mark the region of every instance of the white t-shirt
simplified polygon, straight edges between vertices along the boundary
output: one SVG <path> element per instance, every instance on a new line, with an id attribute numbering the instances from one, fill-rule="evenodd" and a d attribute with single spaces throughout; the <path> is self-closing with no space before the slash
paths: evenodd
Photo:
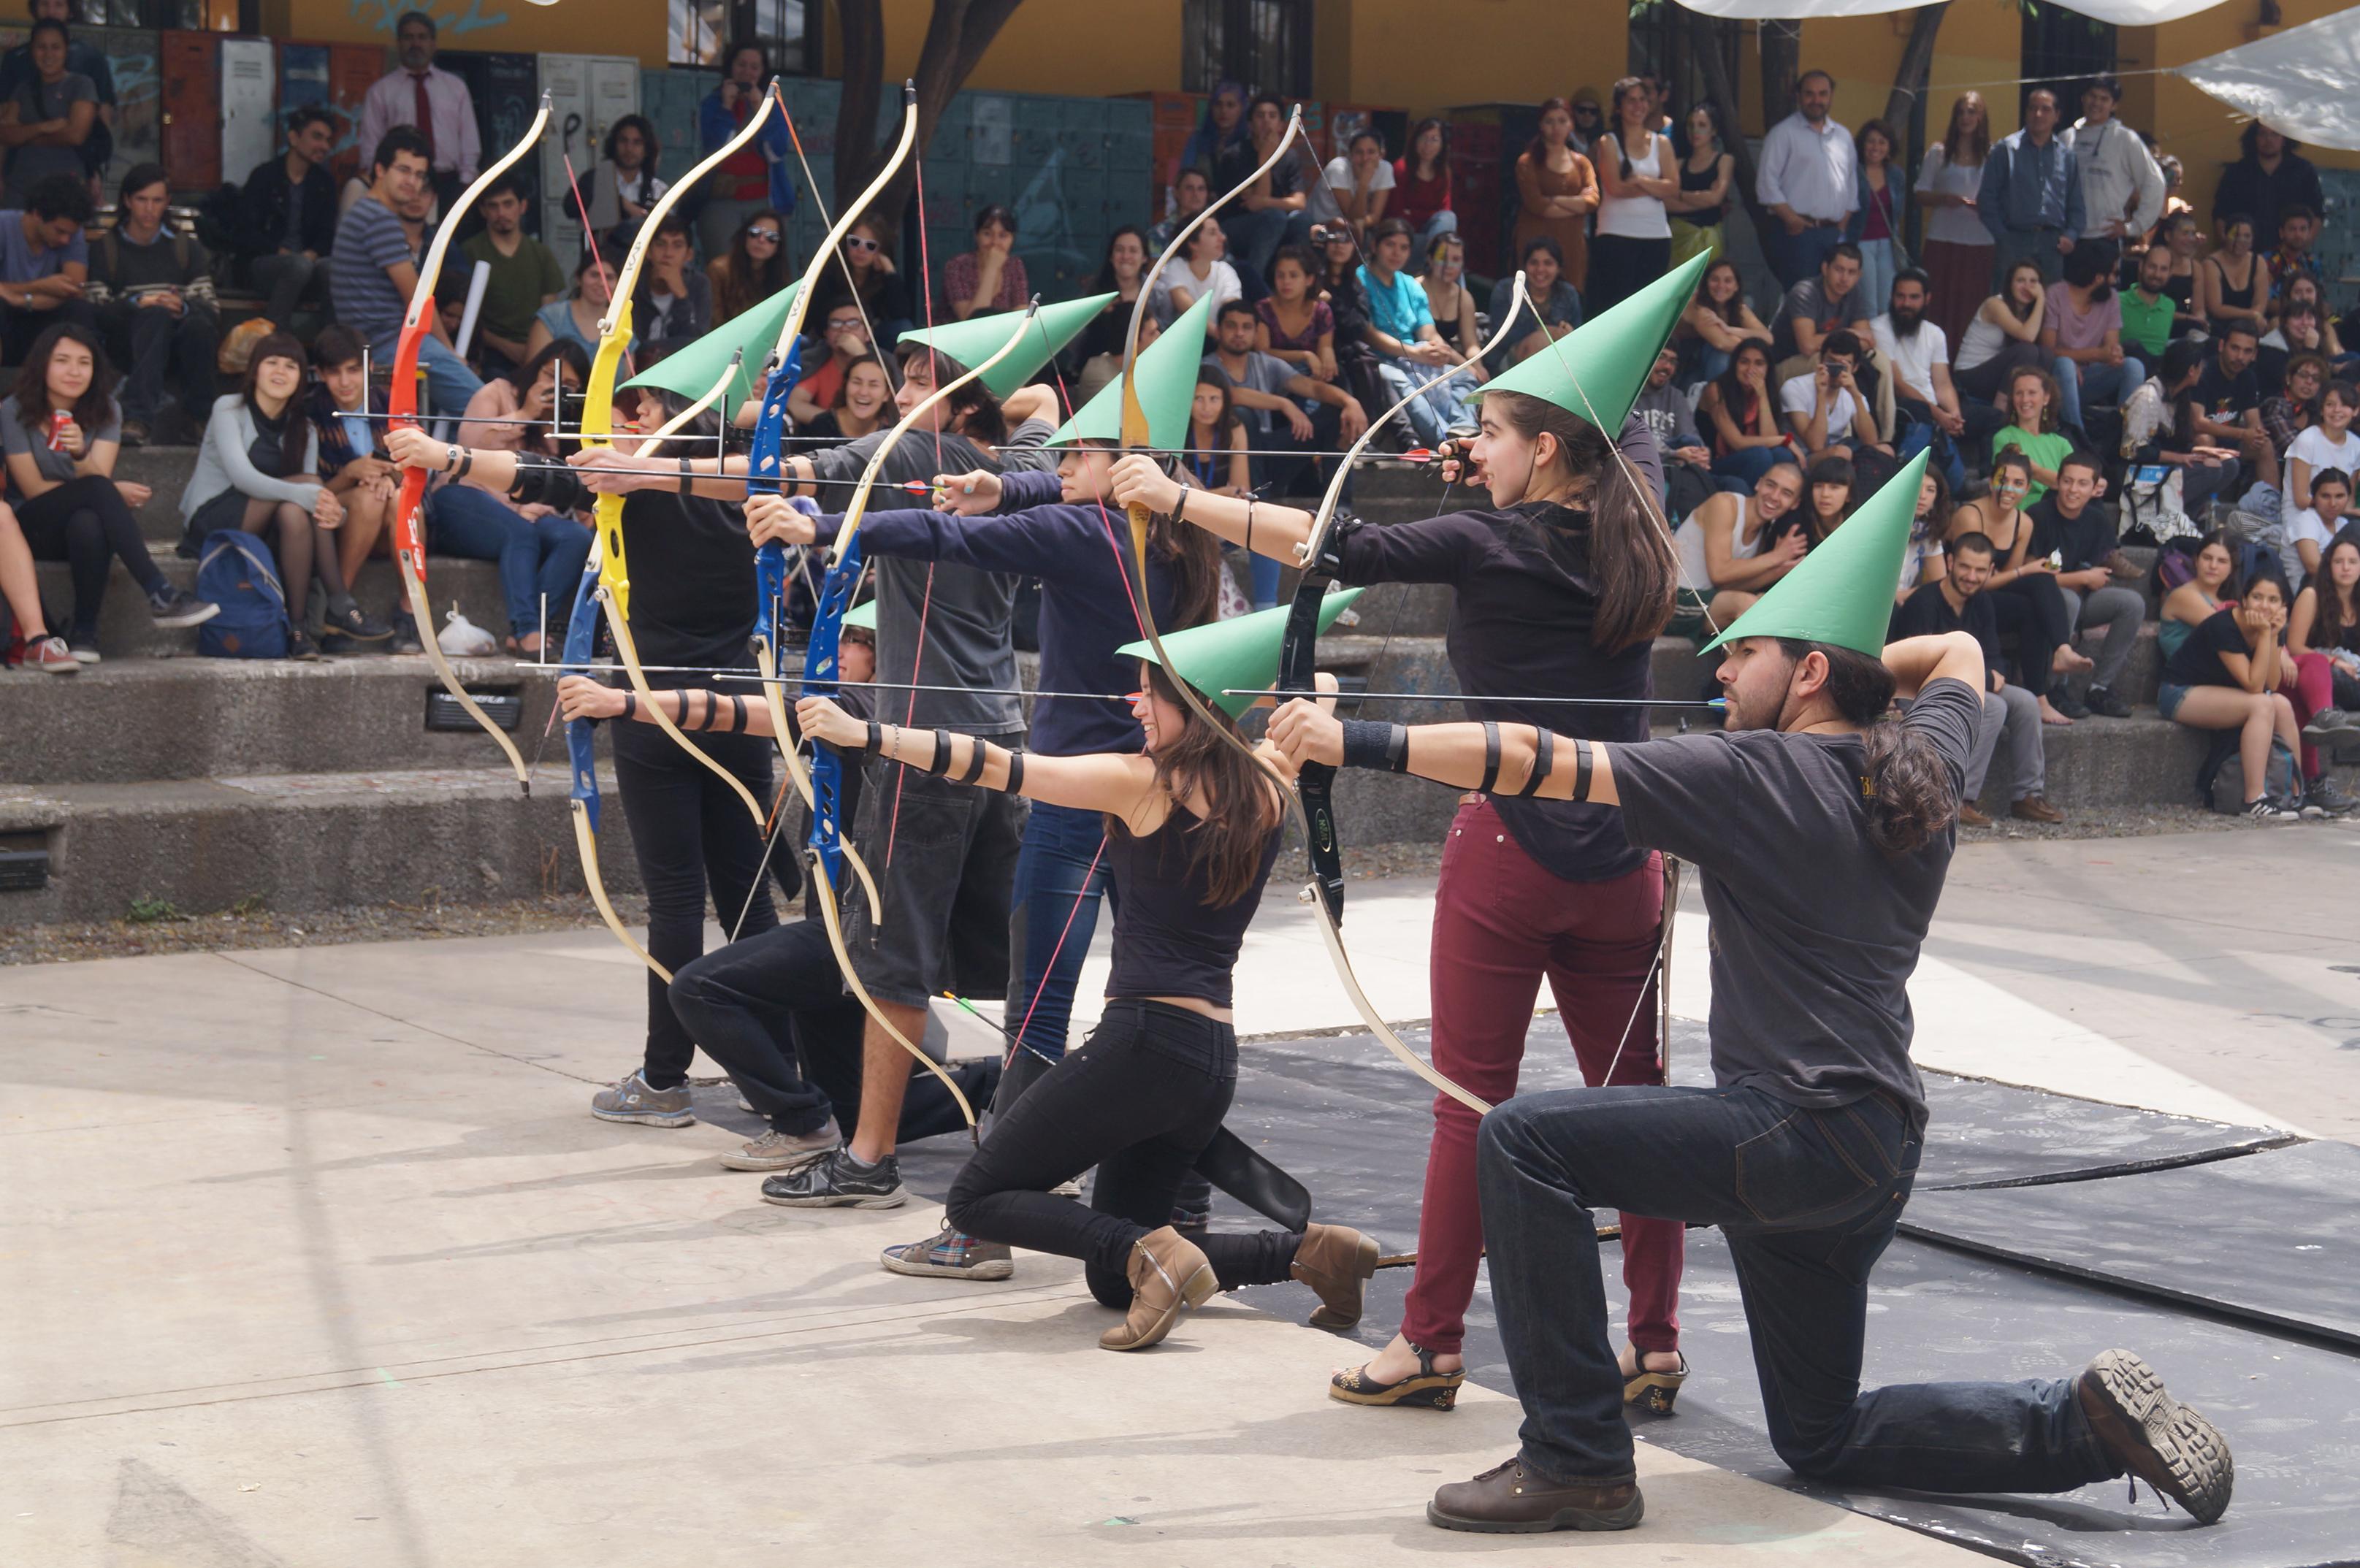
<path id="1" fill-rule="evenodd" d="M 2314 508 L 2292 508 L 2290 502 L 2285 520 L 2286 542 L 2282 550 L 2282 564 L 2286 572 L 2286 582 L 2299 591 L 2305 572 L 2298 548 L 2299 543 L 2307 540 L 2314 544 L 2323 562 L 2327 549 L 2344 524 L 2344 517 L 2322 518 Z"/>
<path id="2" fill-rule="evenodd" d="M 2324 468 L 2341 469 L 2348 476 L 2360 477 L 2360 432 L 2348 429 L 2341 443 L 2332 441 L 2322 426 L 2313 425 L 2303 430 L 2288 448 L 2287 463 L 2299 460 L 2309 464 L 2309 474 L 2314 478 Z M 2298 513 L 2290 482 L 2287 485 L 2283 515 L 2290 528 Z"/>
<path id="3" fill-rule="evenodd" d="M 1156 275 L 1151 292 L 1151 306 L 1162 325 L 1168 328 L 1182 311 L 1176 309 L 1170 294 L 1175 287 L 1187 289 L 1191 296 L 1191 305 L 1209 292 L 1213 299 L 1207 320 L 1216 319 L 1223 303 L 1242 297 L 1241 284 L 1233 267 L 1224 259 L 1214 260 L 1208 276 L 1199 280 L 1185 257 L 1176 257 Z"/>
<path id="4" fill-rule="evenodd" d="M 1894 365 L 1900 382 L 1932 397 L 1937 391 L 1930 369 L 1936 365 L 1949 365 L 1947 338 L 1941 328 L 1928 320 L 1922 320 L 1914 337 L 1905 342 L 1895 333 L 1889 313 L 1875 317 L 1870 326 L 1877 347 Z"/>
<path id="5" fill-rule="evenodd" d="M 1354 189 L 1354 178 L 1348 157 L 1339 156 L 1331 159 L 1325 167 L 1325 183 L 1334 190 L 1349 191 Z M 1381 158 L 1372 172 L 1369 188 L 1371 193 L 1395 189 L 1395 176 L 1391 164 Z"/>
<path id="6" fill-rule="evenodd" d="M 1816 377 L 1819 371 L 1815 368 L 1782 383 L 1780 390 L 1781 406 L 1786 412 L 1800 416 L 1808 422 L 1816 406 Z M 1840 389 L 1836 394 L 1827 419 L 1826 440 L 1831 443 L 1850 440 L 1857 406 L 1849 389 Z"/>

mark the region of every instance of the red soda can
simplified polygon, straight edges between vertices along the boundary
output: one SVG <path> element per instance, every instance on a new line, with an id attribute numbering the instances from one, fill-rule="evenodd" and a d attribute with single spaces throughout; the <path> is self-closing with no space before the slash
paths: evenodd
<path id="1" fill-rule="evenodd" d="M 61 451 L 61 433 L 66 425 L 71 422 L 72 417 L 70 410 L 55 409 L 50 414 L 47 437 L 47 443 L 50 451 Z"/>

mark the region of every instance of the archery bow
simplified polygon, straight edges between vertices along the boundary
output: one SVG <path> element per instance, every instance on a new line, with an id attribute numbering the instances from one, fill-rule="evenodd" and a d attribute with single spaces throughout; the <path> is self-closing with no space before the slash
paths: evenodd
<path id="1" fill-rule="evenodd" d="M 551 95 L 544 92 L 536 115 L 518 143 L 480 174 L 447 212 L 421 260 L 397 346 L 387 408 L 392 428 L 416 428 L 418 367 L 423 343 L 436 321 L 434 289 L 463 213 L 539 141 L 552 112 Z M 420 641 L 445 691 L 506 753 L 523 792 L 530 794 L 530 771 L 516 745 L 462 685 L 436 637 L 432 609 L 425 593 L 426 555 L 423 543 L 422 509 L 429 476 L 425 468 L 406 467 L 394 514 L 394 555 Z"/>
<path id="2" fill-rule="evenodd" d="M 742 126 L 726 142 L 666 190 L 642 219 L 631 249 L 611 284 L 607 317 L 601 324 L 601 338 L 589 377 L 578 434 L 584 450 L 612 446 L 614 394 L 621 363 L 631 339 L 632 297 L 646 254 L 661 223 L 675 202 L 759 133 L 774 103 L 773 95 L 766 93 Z M 719 778 L 742 800 L 759 828 L 767 824 L 766 811 L 737 776 L 693 742 L 658 704 L 645 677 L 628 625 L 630 583 L 621 527 L 626 498 L 617 493 L 598 497 L 595 524 L 600 538 L 599 598 L 605 606 L 619 660 L 632 687 L 666 735 Z"/>

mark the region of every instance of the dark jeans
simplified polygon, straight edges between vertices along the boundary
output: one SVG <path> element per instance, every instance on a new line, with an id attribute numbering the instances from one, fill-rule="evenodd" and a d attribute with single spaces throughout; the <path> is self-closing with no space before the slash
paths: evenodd
<path id="1" fill-rule="evenodd" d="M 126 368 L 120 397 L 126 419 L 153 424 L 169 386 L 180 397 L 183 417 L 200 430 L 210 417 L 218 390 L 215 363 L 220 343 L 218 318 L 209 311 L 190 311 L 178 318 L 161 308 L 138 309 L 106 335 L 110 351 Z"/>
<path id="2" fill-rule="evenodd" d="M 543 604 L 547 606 L 553 632 L 568 612 L 593 542 L 593 531 L 568 516 L 554 513 L 530 521 L 498 495 L 463 485 L 445 483 L 430 495 L 426 510 L 430 545 L 434 553 L 497 561 L 512 634 L 520 637 L 541 629 Z"/>
<path id="3" fill-rule="evenodd" d="M 1870 1272 L 1893 1236 L 1921 1156 L 1920 1135 L 1899 1103 L 1880 1094 L 1833 1110 L 1805 1109 L 1745 1088 L 1622 1087 L 1548 1092 L 1508 1100 L 1481 1123 L 1480 1181 L 1493 1295 L 1524 1420 L 1523 1461 L 1557 1481 L 1632 1478 L 1633 1447 L 1601 1280 L 1593 1211 L 1622 1209 L 1722 1228 L 1738 1274 L 1772 1443 L 1797 1475 L 1834 1484 L 1950 1492 L 2062 1491 L 2122 1473 L 2092 1433 L 2068 1378 L 1860 1388 Z"/>
<path id="4" fill-rule="evenodd" d="M 94 642 L 102 602 L 114 560 L 120 560 L 142 591 L 151 595 L 168 585 L 149 553 L 136 517 L 110 478 L 87 474 L 58 485 L 38 497 L 18 502 L 14 510 L 35 559 L 69 561 L 74 596 L 69 642 Z"/>
<path id="5" fill-rule="evenodd" d="M 807 918 L 749 935 L 694 960 L 677 972 L 669 1000 L 681 1024 L 712 1060 L 718 1063 L 774 1130 L 797 1136 L 818 1132 L 835 1118 L 847 1130 L 858 1124 L 862 1075 L 865 1010 L 846 991 L 842 975 L 821 921 Z M 965 1117 L 934 1074 L 914 1069 L 901 1115 L 897 1139 L 902 1142 L 965 1129 Z M 973 1102 L 982 1103 L 998 1075 L 996 1061 L 958 1064 L 951 1070 Z"/>
<path id="6" fill-rule="evenodd" d="M 251 286 L 267 296 L 265 316 L 281 330 L 291 331 L 293 316 L 306 298 L 324 306 L 329 268 L 326 260 L 309 257 L 298 250 L 255 256 L 248 266 Z"/>
<path id="7" fill-rule="evenodd" d="M 1016 864 L 1009 920 L 1010 969 L 1005 1018 L 1015 1028 L 1017 1047 L 1054 1059 L 1065 1055 L 1079 975 L 1095 933 L 1102 899 L 1112 899 L 1112 888 L 1100 853 L 1104 839 L 1103 813 L 1036 801 L 1032 803 Z"/>
<path id="8" fill-rule="evenodd" d="M 1932 406 L 1896 392 L 1896 409 L 1906 420 L 1928 431 L 1934 463 L 1940 468 L 1953 493 L 1964 485 L 1970 456 L 1978 471 L 1987 467 L 1990 437 L 2007 423 L 2007 416 L 1987 402 L 1963 398 L 1959 406 L 1964 430 L 1955 440 L 1939 426 Z"/>
<path id="9" fill-rule="evenodd" d="M 1169 1223 L 1175 1198 L 1196 1159 L 1218 1132 L 1235 1091 L 1236 1037 L 1231 1026 L 1167 1004 L 1124 998 L 1109 1002 L 1088 1040 L 994 1118 L 981 1146 L 955 1180 L 947 1201 L 950 1225 L 977 1237 L 1084 1260 L 1091 1293 L 1103 1304 L 1123 1310 L 1132 1299 L 1126 1269 L 1135 1241 Z M 1290 1233 L 1208 1234 L 1199 1240 L 1224 1289 L 1286 1280 L 1302 1236 Z M 1097 1166 L 1089 1208 L 1048 1190 Z"/>
<path id="10" fill-rule="evenodd" d="M 11 365 L 22 365 L 28 356 L 31 343 L 48 327 L 59 321 L 71 321 L 95 332 L 97 328 L 96 310 L 85 299 L 69 299 L 49 310 L 22 310 L 12 307 L 0 309 L 0 360 Z"/>
<path id="11" fill-rule="evenodd" d="M 1806 278 L 1817 277 L 1824 259 L 1844 237 L 1844 230 L 1840 224 L 1813 224 L 1797 234 L 1788 235 L 1783 223 L 1775 219 L 1760 232 L 1765 257 L 1785 289 Z"/>
<path id="12" fill-rule="evenodd" d="M 1321 401 L 1307 410 L 1314 430 L 1310 437 L 1298 440 L 1287 420 L 1272 410 L 1267 430 L 1252 432 L 1252 445 L 1268 452 L 1282 452 L 1287 455 L 1250 457 L 1250 472 L 1255 489 L 1264 497 L 1317 497 L 1323 493 L 1325 480 L 1317 453 L 1340 450 L 1340 408 Z"/>
<path id="13" fill-rule="evenodd" d="M 2044 696 L 2053 683 L 2051 662 L 2057 647 L 2073 640 L 2074 620 L 2051 573 L 2029 572 L 1998 589 L 1993 603 L 2002 634 L 2015 636 L 2017 647 L 2017 681 L 2037 697 Z M 2031 526 L 2021 519 L 2018 528 Z"/>
<path id="14" fill-rule="evenodd" d="M 763 854 L 763 838 L 736 795 L 653 724 L 619 722 L 609 725 L 617 785 L 649 908 L 647 951 L 674 975 L 702 953 L 707 887 L 723 929 L 759 934 L 778 924 L 768 887 L 756 882 Z M 696 1044 L 673 1010 L 662 978 L 649 972 L 645 1075 L 652 1088 L 671 1088 L 686 1078 Z M 702 749 L 733 772 L 759 800 L 770 800 L 773 747 L 768 737 L 702 733 L 695 737 Z"/>

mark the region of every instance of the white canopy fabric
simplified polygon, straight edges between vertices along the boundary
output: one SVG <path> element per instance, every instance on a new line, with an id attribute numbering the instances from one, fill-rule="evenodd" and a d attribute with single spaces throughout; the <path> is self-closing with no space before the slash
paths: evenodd
<path id="1" fill-rule="evenodd" d="M 2174 72 L 2228 106 L 2307 146 L 2360 150 L 2360 7 L 2341 12 L 2174 69 Z"/>
<path id="2" fill-rule="evenodd" d="M 1703 15 L 1727 18 L 1794 20 L 1872 16 L 1916 8 L 1932 0 L 1680 0 L 1681 4 Z M 2173 21 L 2212 8 L 2224 0 L 2071 0 L 2061 8 L 2122 27 L 2145 27 Z"/>

